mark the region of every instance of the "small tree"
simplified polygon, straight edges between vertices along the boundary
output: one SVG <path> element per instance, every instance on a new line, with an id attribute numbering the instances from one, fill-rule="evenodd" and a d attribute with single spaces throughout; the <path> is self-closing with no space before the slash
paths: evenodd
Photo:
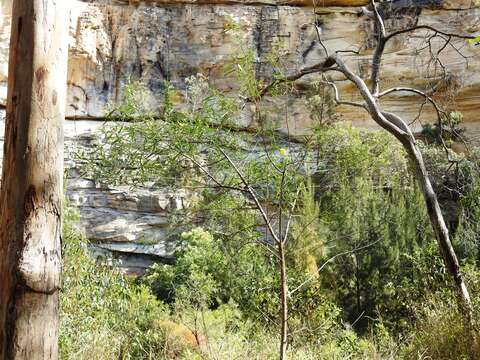
<path id="1" fill-rule="evenodd" d="M 216 198 L 228 193 L 240 199 L 236 205 L 240 207 L 235 211 L 255 214 L 254 230 L 256 234 L 254 240 L 268 252 L 278 264 L 281 341 L 280 358 L 285 359 L 288 345 L 288 296 L 287 263 L 286 244 L 291 233 L 293 217 L 297 208 L 297 202 L 304 186 L 304 176 L 308 176 L 311 171 L 303 160 L 309 155 L 308 148 L 293 147 L 271 129 L 262 128 L 242 132 L 231 121 L 239 110 L 240 103 L 226 96 L 210 86 L 203 75 L 187 79 L 188 86 L 186 94 L 187 107 L 183 109 L 172 104 L 173 90 L 167 85 L 164 104 L 159 116 L 142 111 L 125 114 L 122 107 L 109 113 L 112 118 L 133 121 L 104 128 L 103 134 L 105 145 L 101 145 L 89 156 L 88 167 L 100 178 L 112 184 L 119 183 L 136 185 L 154 182 L 158 185 L 186 188 L 204 198 Z M 203 222 L 198 217 L 193 222 Z M 126 104 L 130 101 L 127 94 Z"/>
<path id="2" fill-rule="evenodd" d="M 447 80 L 449 74 L 440 59 L 442 52 L 450 46 L 459 51 L 452 42 L 457 38 L 464 41 L 476 39 L 474 36 L 446 32 L 427 25 L 419 25 L 389 32 L 382 17 L 375 1 L 371 0 L 370 9 L 364 8 L 364 13 L 374 21 L 376 34 L 376 43 L 371 63 L 371 69 L 370 86 L 346 64 L 340 53 L 349 52 L 358 55 L 356 51 L 337 49 L 331 53 L 327 48 L 321 38 L 320 31 L 317 31 L 318 41 L 324 50 L 325 54 L 325 59 L 319 63 L 306 67 L 295 73 L 277 78 L 258 93 L 260 98 L 281 83 L 293 82 L 309 74 L 322 74 L 323 82 L 332 87 L 335 93 L 335 100 L 338 105 L 352 106 L 365 110 L 377 124 L 397 138 L 407 153 L 414 167 L 416 179 L 423 195 L 430 220 L 442 256 L 446 267 L 455 282 L 461 302 L 467 309 L 471 310 L 471 303 L 470 296 L 461 274 L 458 260 L 452 245 L 447 227 L 435 192 L 431 184 L 421 151 L 409 126 L 399 115 L 383 110 L 381 104 L 381 99 L 395 93 L 410 93 L 418 96 L 433 107 L 437 115 L 439 129 L 442 129 L 443 121 L 448 115 L 434 99 L 432 95 L 436 90 L 435 86 L 427 90 L 408 87 L 396 87 L 381 91 L 381 68 L 382 60 L 386 46 L 393 39 L 401 35 L 422 32 L 426 33 L 425 38 L 425 51 L 430 51 L 431 61 L 435 68 L 440 68 L 440 83 Z M 335 82 L 329 80 L 325 75 L 332 72 L 339 73 L 355 86 L 363 102 L 344 101 L 340 99 L 340 95 Z M 250 100 L 258 101 L 258 97 Z"/>

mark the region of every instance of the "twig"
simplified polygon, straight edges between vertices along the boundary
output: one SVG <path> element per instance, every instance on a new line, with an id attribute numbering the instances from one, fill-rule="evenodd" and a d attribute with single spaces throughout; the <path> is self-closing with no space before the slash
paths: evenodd
<path id="1" fill-rule="evenodd" d="M 337 254 L 331 257 L 320 266 L 315 273 L 308 278 L 302 283 L 294 289 L 290 291 L 289 295 L 291 296 L 294 293 L 300 289 L 311 281 L 315 279 L 318 273 L 323 270 L 326 266 L 337 258 L 343 256 L 357 252 L 361 251 L 374 245 L 380 241 L 380 239 L 377 240 L 369 244 L 350 250 Z"/>

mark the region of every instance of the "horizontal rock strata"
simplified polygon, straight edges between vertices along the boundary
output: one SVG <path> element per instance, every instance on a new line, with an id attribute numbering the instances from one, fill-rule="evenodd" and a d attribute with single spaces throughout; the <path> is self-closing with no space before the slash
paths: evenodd
<path id="1" fill-rule="evenodd" d="M 235 56 L 248 49 L 254 50 L 256 75 L 268 82 L 275 71 L 293 72 L 323 60 L 325 53 L 318 41 L 314 24 L 318 25 L 326 50 L 355 50 L 359 54 L 343 53 L 347 63 L 367 79 L 375 38 L 374 24 L 362 8 L 368 0 L 157 0 L 143 1 L 99 0 L 83 1 L 73 0 L 71 9 L 67 117 L 78 121 L 66 121 L 66 139 L 80 146 L 90 146 L 93 131 L 102 123 L 88 120 L 102 119 L 109 105 L 122 102 L 125 85 L 132 80 L 140 80 L 151 92 L 144 100 L 152 109 L 160 106 L 166 80 L 181 91 L 186 88 L 186 79 L 199 73 L 206 75 L 214 85 L 234 96 L 238 90 L 238 81 L 224 70 Z M 156 259 L 171 260 L 173 248 L 168 239 L 167 211 L 183 205 L 185 194 L 160 191 L 99 188 L 95 183 L 72 172 L 68 192 L 71 203 L 80 208 L 82 229 L 95 244 L 97 253 L 117 253 L 125 266 L 138 270 Z M 448 81 L 438 82 L 440 69 L 430 63 L 428 50 L 423 49 L 426 33 L 418 32 L 414 35 L 402 35 L 391 41 L 385 53 L 382 70 L 382 87 L 407 86 L 427 87 L 433 84 L 439 88 L 438 100 L 463 113 L 468 137 L 480 139 L 480 50 L 462 40 L 455 40 L 446 47 L 441 58 L 442 64 L 449 73 Z M 387 5 L 384 1 L 379 5 L 389 29 L 418 25 L 429 25 L 447 32 L 471 35 L 480 33 L 480 4 L 478 0 L 395 0 Z M 280 130 L 293 136 L 305 135 L 315 123 L 305 96 L 311 88 L 314 77 L 310 76 L 299 82 L 296 95 L 265 99 L 266 119 Z M 11 0 L 2 0 L 0 14 L 0 105 L 6 101 Z M 423 102 L 418 97 L 403 93 L 384 99 L 383 105 L 410 120 L 416 118 Z M 338 107 L 339 118 L 363 127 L 376 128 L 365 112 L 346 107 Z M 359 99 L 355 90 L 348 82 L 339 81 L 338 85 L 343 98 L 350 100 Z M 239 127 L 253 127 L 257 125 L 248 106 L 237 122 Z M 425 106 L 420 118 L 423 122 L 434 121 L 435 113 L 431 107 Z M 280 62 L 274 68 L 269 62 L 271 54 L 280 52 Z M 445 41 L 440 39 L 432 44 L 434 51 L 441 49 Z M 66 159 L 68 166 L 75 168 L 71 156 Z"/>

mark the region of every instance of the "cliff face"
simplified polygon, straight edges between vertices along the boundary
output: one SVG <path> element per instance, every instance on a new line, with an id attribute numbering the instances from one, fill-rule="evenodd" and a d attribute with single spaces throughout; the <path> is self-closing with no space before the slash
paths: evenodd
<path id="1" fill-rule="evenodd" d="M 237 33 L 227 30 L 233 21 L 238 25 L 242 46 L 256 48 L 258 76 L 268 78 L 273 71 L 267 59 L 277 45 L 282 49 L 282 67 L 291 71 L 320 61 L 324 54 L 312 25 L 316 21 L 320 26 L 326 47 L 331 51 L 341 49 L 360 49 L 360 56 L 346 55 L 350 63 L 366 76 L 374 40 L 372 21 L 362 14 L 361 8 L 352 6 L 366 1 L 328 1 L 328 4 L 344 6 L 316 8 L 316 16 L 312 7 L 275 6 L 243 3 L 194 5 L 162 5 L 162 2 L 152 1 L 135 5 L 94 2 L 90 4 L 78 2 L 72 11 L 72 40 L 69 76 L 69 100 L 66 113 L 72 117 L 102 117 L 106 103 L 119 101 L 122 96 L 122 87 L 129 78 L 142 80 L 152 91 L 154 95 L 150 102 L 156 105 L 165 80 L 170 80 L 175 87 L 184 88 L 185 78 L 200 72 L 209 76 L 216 85 L 226 91 L 235 91 L 235 81 L 225 74 L 224 68 L 234 54 L 240 52 Z M 445 2 L 443 8 L 405 8 L 409 1 L 401 1 L 392 9 L 385 9 L 388 24 L 393 28 L 407 25 L 428 24 L 453 33 L 477 33 L 480 29 L 479 22 L 480 10 L 467 5 L 468 0 Z M 435 82 L 440 70 L 427 64 L 430 57 L 427 50 L 419 51 L 423 38 L 406 35 L 392 42 L 386 53 L 383 73 L 384 85 L 403 84 L 425 86 L 427 82 Z M 461 39 L 445 50 L 441 62 L 455 74 L 450 85 L 458 88 L 456 107 L 464 113 L 466 122 L 477 121 L 478 103 L 475 95 L 480 91 L 480 56 Z M 289 132 L 304 133 L 310 124 L 310 116 L 302 99 L 288 98 Z M 411 96 L 385 102 L 385 106 L 412 118 L 416 115 L 415 105 L 421 101 Z M 346 119 L 370 125 L 367 115 L 346 107 L 340 110 Z M 344 84 L 340 90 L 348 97 L 356 97 L 351 86 Z M 433 119 L 432 108 L 427 108 L 423 118 Z M 461 58 L 456 49 L 460 49 L 470 59 Z M 420 4 L 431 4 L 429 0 L 419 0 Z M 439 48 L 443 44 L 434 42 L 433 47 Z M 288 127 L 283 122 L 277 125 L 282 128 Z M 279 121 L 272 114 L 270 121 Z"/>
<path id="2" fill-rule="evenodd" d="M 348 63 L 366 77 L 374 42 L 374 25 L 361 9 L 367 0 L 317 0 L 315 6 L 311 0 L 156 0 L 144 1 L 100 0 L 80 1 L 71 1 L 70 50 L 66 131 L 68 140 L 87 147 L 92 140 L 92 132 L 98 125 L 107 104 L 121 101 L 125 84 L 131 79 L 139 79 L 150 88 L 152 95 L 147 101 L 153 106 L 159 106 L 166 79 L 178 88 L 184 89 L 186 77 L 200 73 L 207 75 L 215 85 L 228 92 L 236 92 L 234 79 L 224 71 L 225 66 L 243 45 L 256 51 L 256 70 L 259 77 L 268 79 L 273 70 L 267 58 L 279 46 L 281 53 L 281 66 L 291 72 L 322 60 L 324 53 L 317 39 L 314 23 L 318 25 L 328 50 L 357 50 L 359 55 L 345 54 Z M 81 208 L 82 225 L 90 239 L 100 244 L 100 248 L 123 253 L 136 253 L 129 266 L 143 266 L 157 256 L 168 258 L 171 254 L 171 246 L 165 240 L 166 214 L 170 208 L 181 206 L 186 194 L 154 193 L 147 190 L 133 193 L 125 189 L 99 190 L 91 180 L 80 178 L 73 173 L 69 186 L 69 198 Z M 450 99 L 455 108 L 463 112 L 469 135 L 474 137 L 479 127 L 480 51 L 462 41 L 455 41 L 445 48 L 442 63 L 452 74 L 447 81 L 438 83 L 440 67 L 430 63 L 428 49 L 421 49 L 425 33 L 403 35 L 390 43 L 384 58 L 382 84 L 385 88 L 398 85 L 413 85 L 422 87 L 433 84 L 443 88 L 439 98 Z M 432 25 L 446 32 L 469 34 L 480 34 L 480 2 L 475 0 L 396 0 L 389 4 L 382 4 L 381 8 L 390 29 L 421 24 Z M 266 105 L 274 110 L 268 120 L 276 123 L 277 127 L 294 135 L 307 132 L 312 121 L 303 97 L 291 97 L 282 99 L 266 99 Z M 6 99 L 7 72 L 11 0 L 2 0 L 0 19 L 0 104 Z M 401 96 L 388 98 L 383 105 L 413 120 L 422 102 L 413 96 Z M 341 117 L 361 126 L 374 127 L 366 114 L 347 108 L 338 108 Z M 339 87 L 344 98 L 355 99 L 357 95 L 349 84 L 340 82 Z M 239 125 L 255 126 L 247 109 Z M 434 115 L 432 109 L 425 107 L 422 118 L 431 121 Z M 299 96 L 308 86 L 307 78 L 299 88 Z M 444 46 L 441 41 L 433 44 L 434 51 Z M 234 24 L 238 32 L 230 31 Z M 282 120 L 275 116 L 281 112 Z"/>
<path id="3" fill-rule="evenodd" d="M 292 5 L 310 5 L 312 0 L 288 0 L 284 1 L 254 0 L 157 0 L 143 1 L 91 0 L 87 1 L 72 1 L 69 79 L 68 117 L 87 118 L 102 117 L 107 103 L 120 101 L 124 84 L 130 79 L 141 79 L 152 91 L 151 105 L 157 105 L 166 79 L 179 88 L 184 88 L 186 77 L 200 73 L 210 76 L 217 86 L 227 91 L 234 91 L 234 80 L 225 74 L 224 67 L 239 50 L 238 34 L 228 30 L 232 23 L 237 23 L 242 45 L 256 50 L 258 76 L 267 77 L 273 72 L 266 59 L 278 44 L 282 52 L 282 67 L 290 71 L 319 62 L 325 54 L 317 40 L 313 24 L 317 22 L 328 50 L 359 49 L 360 55 L 345 54 L 350 64 L 366 77 L 374 39 L 373 21 L 363 14 L 360 5 L 369 2 L 365 0 L 317 0 L 317 7 Z M 425 24 L 434 26 L 447 32 L 473 34 L 480 32 L 478 0 L 395 0 L 392 5 L 381 5 L 390 28 L 399 28 L 406 25 Z M 385 86 L 398 84 L 423 86 L 434 81 L 440 70 L 428 65 L 429 54 L 427 49 L 420 51 L 424 33 L 416 36 L 405 35 L 391 42 L 384 59 L 383 82 Z M 446 47 L 442 61 L 444 66 L 455 74 L 445 87 L 458 87 L 456 107 L 464 113 L 467 122 L 477 122 L 478 102 L 475 97 L 480 88 L 480 58 L 478 51 L 461 40 Z M 0 28 L 0 101 L 5 98 L 10 0 L 3 0 Z M 309 127 L 309 117 L 302 100 L 289 98 L 290 131 L 303 132 Z M 418 99 L 403 96 L 386 102 L 386 106 L 413 118 L 416 114 L 414 104 L 418 104 Z M 346 108 L 340 110 L 346 119 L 370 125 L 366 114 Z M 352 87 L 346 84 L 340 88 L 347 97 L 355 97 Z M 433 112 L 427 107 L 425 117 L 431 119 Z M 440 40 L 432 45 L 437 49 L 443 44 Z M 460 49 L 466 58 L 459 55 L 456 49 Z"/>

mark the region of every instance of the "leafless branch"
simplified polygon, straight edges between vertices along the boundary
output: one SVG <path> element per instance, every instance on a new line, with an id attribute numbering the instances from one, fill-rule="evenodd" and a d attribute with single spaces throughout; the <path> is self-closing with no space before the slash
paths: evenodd
<path id="1" fill-rule="evenodd" d="M 411 27 L 404 29 L 398 30 L 386 35 L 385 40 L 387 42 L 393 38 L 399 35 L 416 31 L 421 30 L 429 30 L 437 34 L 439 34 L 447 37 L 464 39 L 466 40 L 471 39 L 475 39 L 476 37 L 472 35 L 466 35 L 455 33 L 450 33 L 439 30 L 431 26 L 427 25 L 416 25 L 418 26 Z"/>
<path id="2" fill-rule="evenodd" d="M 258 96 L 260 98 L 266 95 L 273 87 L 282 83 L 295 81 L 301 78 L 306 75 L 317 73 L 322 73 L 322 72 L 334 70 L 331 66 L 335 64 L 327 62 L 332 57 L 328 57 L 326 61 L 319 62 L 311 66 L 305 67 L 299 71 L 281 78 L 275 79 L 261 90 Z M 246 99 L 250 102 L 256 99 Z"/>
<path id="3" fill-rule="evenodd" d="M 324 83 L 332 87 L 334 91 L 335 99 L 334 99 L 336 104 L 341 105 L 345 105 L 350 106 L 364 108 L 362 109 L 366 110 L 365 104 L 347 101 L 341 100 L 339 96 L 339 92 L 337 87 L 335 83 L 324 78 L 325 79 L 321 81 Z"/>
<path id="4" fill-rule="evenodd" d="M 421 96 L 433 106 L 439 118 L 443 115 L 446 115 L 445 111 L 441 110 L 439 106 L 432 97 L 431 97 L 426 93 L 422 91 L 415 88 L 407 87 L 395 87 L 384 91 L 378 94 L 376 97 L 379 98 L 389 95 L 396 92 L 408 92 L 416 94 Z"/>
<path id="5" fill-rule="evenodd" d="M 420 90 L 414 88 L 406 87 L 395 87 L 397 88 L 392 88 L 385 91 L 379 94 L 378 98 L 397 92 L 409 92 L 423 97 L 426 102 L 430 103 L 433 107 L 437 115 L 437 125 L 440 132 L 439 137 L 446 155 L 449 162 L 457 162 L 451 158 L 449 150 L 444 140 L 443 133 L 445 131 L 442 120 L 448 116 L 447 111 L 442 110 L 435 100 L 424 92 Z"/>
<path id="6" fill-rule="evenodd" d="M 385 25 L 383 19 L 379 13 L 375 0 L 371 0 L 371 4 L 373 11 L 376 24 L 378 25 L 379 35 L 381 38 L 385 38 L 386 34 L 386 30 Z"/>

